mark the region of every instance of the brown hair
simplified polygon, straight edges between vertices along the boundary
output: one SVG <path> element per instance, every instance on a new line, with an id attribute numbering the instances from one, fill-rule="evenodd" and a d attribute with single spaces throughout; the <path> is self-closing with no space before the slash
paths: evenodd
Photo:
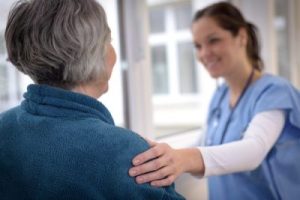
<path id="1" fill-rule="evenodd" d="M 214 19 L 218 23 L 220 27 L 232 33 L 233 36 L 236 36 L 241 28 L 245 28 L 247 32 L 248 37 L 247 48 L 247 55 L 250 61 L 254 68 L 260 71 L 263 69 L 263 62 L 260 56 L 260 43 L 258 39 L 258 32 L 257 28 L 253 23 L 247 22 L 239 10 L 234 6 L 230 3 L 226 2 L 219 2 L 210 5 L 196 12 L 194 16 L 193 21 L 194 22 L 203 17 L 210 17 Z"/>

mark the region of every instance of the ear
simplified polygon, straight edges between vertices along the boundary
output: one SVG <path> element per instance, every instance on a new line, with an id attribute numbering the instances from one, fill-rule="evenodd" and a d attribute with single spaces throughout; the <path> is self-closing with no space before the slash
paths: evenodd
<path id="1" fill-rule="evenodd" d="M 238 34 L 239 42 L 241 47 L 246 47 L 248 39 L 248 37 L 247 30 L 244 28 L 240 28 Z"/>

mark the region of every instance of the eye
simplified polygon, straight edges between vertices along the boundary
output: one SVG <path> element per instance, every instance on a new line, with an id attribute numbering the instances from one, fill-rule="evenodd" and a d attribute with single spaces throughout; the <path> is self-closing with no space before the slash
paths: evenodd
<path id="1" fill-rule="evenodd" d="M 208 41 L 209 44 L 214 44 L 219 42 L 221 40 L 218 38 L 210 38 Z"/>
<path id="2" fill-rule="evenodd" d="M 214 44 L 220 41 L 220 39 L 218 38 L 211 38 L 209 41 L 210 44 Z"/>
<path id="3" fill-rule="evenodd" d="M 201 49 L 201 45 L 196 43 L 194 43 L 194 47 L 196 50 L 200 50 Z"/>

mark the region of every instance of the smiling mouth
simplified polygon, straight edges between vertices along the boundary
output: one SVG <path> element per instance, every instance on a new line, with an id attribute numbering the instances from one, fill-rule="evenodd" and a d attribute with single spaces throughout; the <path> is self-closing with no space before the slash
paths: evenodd
<path id="1" fill-rule="evenodd" d="M 205 66 L 209 69 L 213 68 L 218 62 L 220 60 L 213 60 L 215 61 L 206 62 Z"/>

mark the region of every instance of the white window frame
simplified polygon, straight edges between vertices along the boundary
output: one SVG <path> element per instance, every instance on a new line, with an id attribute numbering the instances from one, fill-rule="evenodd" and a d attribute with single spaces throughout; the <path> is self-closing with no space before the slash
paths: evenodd
<path id="1" fill-rule="evenodd" d="M 154 33 L 149 35 L 149 43 L 151 47 L 160 46 L 166 46 L 168 73 L 169 78 L 168 80 L 169 92 L 165 94 L 153 94 L 153 101 L 155 105 L 164 105 L 168 104 L 192 102 L 197 102 L 200 97 L 201 93 L 200 94 L 201 87 L 199 78 L 201 78 L 198 68 L 196 68 L 197 74 L 197 84 L 198 92 L 190 94 L 181 94 L 180 89 L 179 68 L 178 63 L 176 59 L 178 56 L 178 44 L 182 42 L 192 42 L 192 38 L 191 34 L 190 29 L 178 30 L 176 29 L 175 14 L 172 5 L 170 2 L 167 4 L 162 4 L 166 6 L 166 19 L 165 17 L 166 30 L 162 33 Z M 183 2 L 182 0 L 176 1 L 172 0 L 171 3 L 178 3 Z M 156 1 L 156 7 L 158 4 Z"/>
<path id="2" fill-rule="evenodd" d="M 199 126 L 204 126 L 206 120 L 207 112 L 210 100 L 215 89 L 217 84 L 215 80 L 213 80 L 204 68 L 200 63 L 196 61 L 196 67 L 198 74 L 198 93 L 192 94 L 180 94 L 179 80 L 177 75 L 173 76 L 174 77 L 173 82 L 169 85 L 173 87 L 171 87 L 171 91 L 169 95 L 155 95 L 153 98 L 153 102 L 155 106 L 172 105 L 178 105 L 188 103 L 200 103 L 202 110 L 199 114 L 199 118 L 201 118 L 202 124 L 199 124 Z M 175 18 L 169 10 L 166 17 L 169 22 L 165 23 L 171 25 L 171 28 L 167 26 L 167 30 L 162 35 L 161 33 L 151 34 L 150 37 L 149 42 L 151 46 L 158 45 L 166 44 L 166 37 L 170 38 L 171 36 L 172 40 L 167 44 L 171 48 L 173 48 L 174 55 L 177 56 L 177 42 L 186 41 L 192 41 L 190 29 L 181 31 L 176 30 L 177 33 L 173 35 L 168 34 L 168 30 L 173 28 L 172 26 L 175 26 L 175 22 L 173 21 Z M 195 141 L 199 142 L 199 138 L 202 134 L 202 130 L 197 130 L 187 131 L 180 134 L 175 134 L 161 139 L 161 141 L 170 141 L 168 142 L 176 146 L 191 146 L 195 145 Z M 192 3 L 193 12 L 209 4 L 218 1 L 216 0 L 203 0 L 201 1 L 193 0 Z M 162 1 L 148 0 L 148 6 L 156 6 L 159 4 L 164 4 L 182 2 L 185 0 L 164 0 Z M 177 62 L 172 64 L 167 65 L 173 67 L 169 71 L 173 73 L 177 73 L 174 69 L 178 70 Z M 175 56 L 169 56 L 171 59 Z M 174 58 L 173 61 L 167 61 L 170 62 L 174 62 Z M 170 82 L 173 80 L 169 80 Z"/>

